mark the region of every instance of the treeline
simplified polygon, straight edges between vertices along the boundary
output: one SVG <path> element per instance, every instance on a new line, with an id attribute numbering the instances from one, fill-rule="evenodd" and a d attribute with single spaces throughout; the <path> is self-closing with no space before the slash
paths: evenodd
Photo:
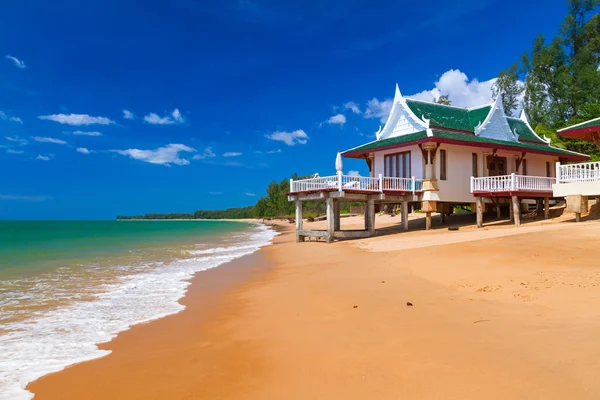
<path id="1" fill-rule="evenodd" d="M 268 185 L 265 196 L 260 198 L 255 205 L 243 208 L 231 208 L 223 210 L 199 210 L 193 213 L 178 213 L 164 214 L 154 213 L 137 216 L 116 216 L 120 220 L 169 219 L 230 219 L 263 218 L 294 217 L 295 211 L 295 204 L 288 201 L 286 193 L 290 192 L 290 184 L 289 179 L 284 179 L 278 183 L 274 180 Z M 308 216 L 318 216 L 325 214 L 325 204 L 321 201 L 305 201 L 303 204 L 303 215 Z M 348 212 L 351 206 L 360 205 L 362 203 L 351 202 L 341 203 L 341 212 Z M 295 180 L 308 178 L 308 176 L 300 176 L 294 174 L 290 177 Z"/>
<path id="2" fill-rule="evenodd" d="M 537 133 L 551 138 L 553 145 L 575 151 L 590 154 L 593 160 L 600 160 L 600 151 L 593 143 L 563 138 L 555 134 L 555 130 L 600 116 L 600 13 L 600 0 L 568 0 L 568 13 L 561 26 L 560 34 L 548 42 L 542 34 L 536 38 L 531 49 L 523 54 L 520 61 L 500 72 L 494 89 L 495 93 L 502 90 L 504 110 L 509 114 L 516 112 L 522 97 L 523 108 L 531 124 Z"/>

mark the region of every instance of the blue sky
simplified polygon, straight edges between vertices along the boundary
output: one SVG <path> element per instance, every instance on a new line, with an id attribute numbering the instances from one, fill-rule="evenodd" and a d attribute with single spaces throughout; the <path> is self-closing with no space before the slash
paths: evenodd
<path id="1" fill-rule="evenodd" d="M 441 93 L 449 95 L 455 105 L 473 105 L 489 101 L 491 80 L 529 49 L 536 34 L 556 35 L 567 8 L 564 0 L 373 1 L 184 0 L 135 2 L 123 0 L 102 2 L 6 0 L 0 6 L 0 219 L 112 219 L 118 214 L 140 214 L 150 212 L 183 212 L 254 204 L 272 179 L 280 180 L 292 174 L 334 173 L 335 153 L 370 141 L 385 115 L 397 81 L 404 94 L 431 100 Z M 367 174 L 366 163 L 347 159 L 344 169 Z"/>

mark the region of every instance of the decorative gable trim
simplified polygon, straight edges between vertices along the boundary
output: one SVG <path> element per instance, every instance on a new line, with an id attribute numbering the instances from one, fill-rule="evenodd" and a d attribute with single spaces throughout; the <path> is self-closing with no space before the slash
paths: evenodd
<path id="1" fill-rule="evenodd" d="M 518 135 L 512 131 L 507 121 L 506 114 L 505 116 L 502 100 L 502 93 L 499 93 L 486 118 L 482 123 L 478 124 L 475 130 L 475 135 L 492 139 L 508 141 L 518 141 Z"/>
<path id="2" fill-rule="evenodd" d="M 538 138 L 549 145 L 551 144 L 551 139 L 546 137 L 545 134 L 543 138 L 538 135 L 530 125 L 527 118 L 526 114 L 524 110 L 522 110 L 521 114 L 519 119 L 523 121 L 527 126 L 530 131 Z"/>
<path id="3" fill-rule="evenodd" d="M 376 135 L 377 140 L 385 139 L 398 136 L 419 132 L 429 128 L 429 120 L 421 119 L 413 113 L 406 103 L 406 99 L 402 95 L 399 89 L 398 85 L 396 85 L 396 90 L 391 110 L 385 125 L 381 130 L 381 126 Z"/>

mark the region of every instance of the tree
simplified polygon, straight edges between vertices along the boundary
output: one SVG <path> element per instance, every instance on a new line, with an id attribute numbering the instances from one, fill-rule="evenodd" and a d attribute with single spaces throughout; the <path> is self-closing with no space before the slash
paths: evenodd
<path id="1" fill-rule="evenodd" d="M 492 88 L 493 97 L 496 98 L 501 91 L 502 95 L 502 99 L 504 110 L 507 115 L 512 116 L 517 111 L 522 93 L 525 89 L 524 84 L 518 80 L 518 63 L 514 63 L 508 70 L 502 70 Z"/>
<path id="2" fill-rule="evenodd" d="M 448 97 L 448 95 L 440 95 L 435 101 L 435 103 L 445 105 L 451 105 L 451 101 Z"/>

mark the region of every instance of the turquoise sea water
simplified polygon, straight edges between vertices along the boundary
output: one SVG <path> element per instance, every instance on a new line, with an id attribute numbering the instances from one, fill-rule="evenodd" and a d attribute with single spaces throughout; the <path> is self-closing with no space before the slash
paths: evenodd
<path id="1" fill-rule="evenodd" d="M 43 268 L 62 266 L 66 262 L 81 260 L 92 260 L 98 258 L 125 255 L 161 246 L 193 244 L 211 236 L 218 236 L 249 227 L 248 223 L 214 221 L 0 221 L 0 277 L 26 275 Z"/>
<path id="2" fill-rule="evenodd" d="M 135 324 L 177 312 L 184 308 L 177 301 L 184 295 L 190 279 L 196 272 L 216 267 L 233 259 L 253 252 L 270 243 L 275 233 L 266 227 L 250 223 L 218 221 L 0 221 L 0 399 L 30 399 L 32 395 L 24 389 L 28 383 L 48 373 L 59 370 L 70 364 L 102 356 L 108 352 L 98 350 L 96 344 L 111 340 L 117 333 Z"/>

